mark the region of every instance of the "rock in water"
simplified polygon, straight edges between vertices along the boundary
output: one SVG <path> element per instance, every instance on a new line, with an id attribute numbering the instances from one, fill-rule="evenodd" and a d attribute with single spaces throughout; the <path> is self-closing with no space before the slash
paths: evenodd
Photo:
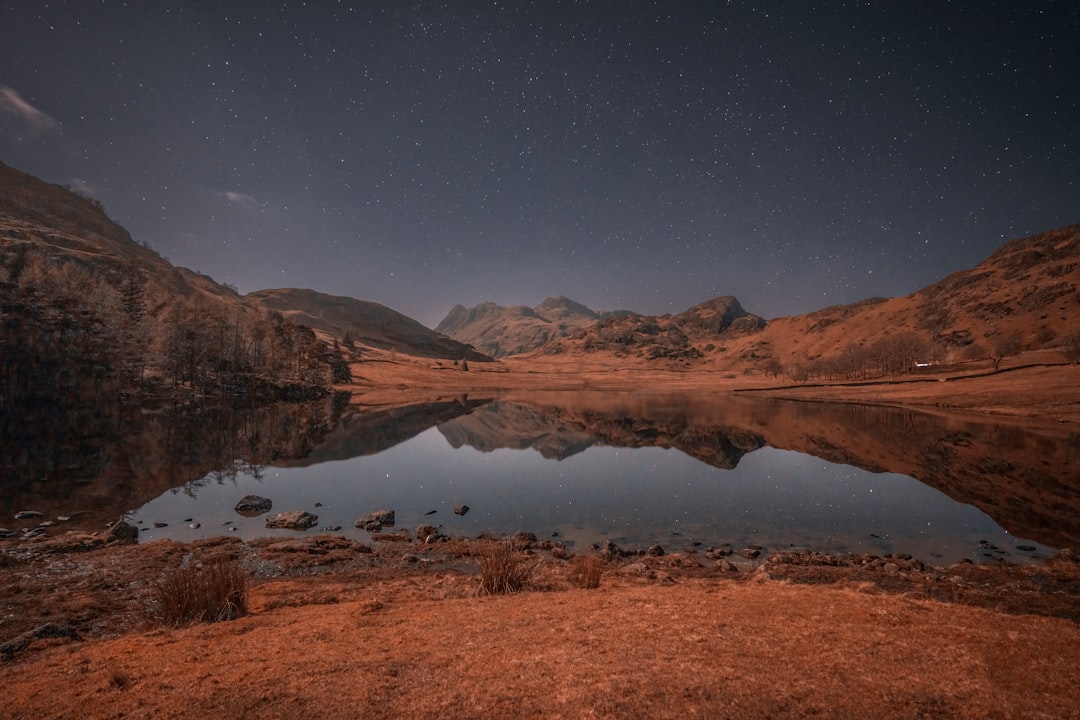
<path id="1" fill-rule="evenodd" d="M 272 500 L 255 495 L 247 495 L 240 500 L 235 507 L 235 511 L 243 516 L 250 517 L 254 517 L 270 511 L 272 507 Z"/>
<path id="2" fill-rule="evenodd" d="M 395 510 L 379 510 L 359 519 L 355 523 L 355 527 L 364 529 L 370 532 L 378 532 L 384 526 L 391 527 L 395 525 Z"/>
<path id="3" fill-rule="evenodd" d="M 280 513 L 273 517 L 266 519 L 266 528 L 271 529 L 279 529 L 306 530 L 316 525 L 318 521 L 318 517 L 305 511 L 298 510 Z"/>
<path id="4" fill-rule="evenodd" d="M 454 510 L 454 513 L 460 516 L 463 516 L 468 513 L 470 509 L 468 505 L 461 504 L 456 506 Z"/>

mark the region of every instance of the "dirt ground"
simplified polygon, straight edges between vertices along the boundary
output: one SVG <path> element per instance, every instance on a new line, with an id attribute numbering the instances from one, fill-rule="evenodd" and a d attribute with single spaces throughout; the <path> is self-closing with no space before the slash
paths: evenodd
<path id="1" fill-rule="evenodd" d="M 334 536 L 242 542 L 234 538 L 98 547 L 100 536 L 72 534 L 37 543 L 8 542 L 0 546 L 0 718 L 322 717 L 451 718 L 807 717 L 1080 718 L 1080 689 L 1074 681 L 1080 662 L 1080 566 L 1071 553 L 1025 567 L 996 563 L 935 568 L 904 557 L 830 557 L 803 551 L 752 561 L 722 549 L 657 556 L 607 549 L 599 588 L 582 589 L 573 577 L 574 562 L 550 544 L 519 542 L 517 558 L 536 567 L 524 592 L 480 597 L 477 558 L 493 540 L 458 539 L 433 545 L 388 541 L 367 546 Z M 251 577 L 249 614 L 232 621 L 179 628 L 151 627 L 144 611 L 150 586 L 166 569 L 224 557 L 237 560 Z"/>

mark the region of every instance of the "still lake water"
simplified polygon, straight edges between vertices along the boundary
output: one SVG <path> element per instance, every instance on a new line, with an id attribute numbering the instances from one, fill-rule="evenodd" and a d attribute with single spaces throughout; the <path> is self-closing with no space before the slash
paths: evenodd
<path id="1" fill-rule="evenodd" d="M 765 401 L 727 395 L 697 397 L 582 394 L 551 394 L 508 400 L 458 398 L 371 411 L 349 404 L 295 455 L 259 464 L 237 460 L 161 493 L 133 510 L 130 519 L 141 524 L 143 542 L 162 537 L 184 540 L 220 534 L 299 536 L 299 532 L 265 529 L 266 516 L 245 519 L 233 510 L 238 500 L 249 493 L 271 498 L 275 512 L 304 509 L 319 516 L 309 535 L 340 524 L 340 534 L 366 541 L 370 534 L 353 527 L 356 519 L 378 509 L 395 509 L 398 529 L 433 523 L 449 536 L 529 531 L 541 538 L 556 536 L 579 551 L 606 539 L 630 548 L 659 544 L 669 551 L 729 543 L 736 549 L 752 543 L 772 551 L 800 546 L 831 552 L 908 553 L 934 563 L 1000 558 L 1019 563 L 1080 539 L 1076 474 L 1080 459 L 1076 435 L 1054 429 L 1034 430 L 992 422 L 936 416 L 903 409 Z M 452 512 L 459 503 L 471 507 L 463 517 Z"/>

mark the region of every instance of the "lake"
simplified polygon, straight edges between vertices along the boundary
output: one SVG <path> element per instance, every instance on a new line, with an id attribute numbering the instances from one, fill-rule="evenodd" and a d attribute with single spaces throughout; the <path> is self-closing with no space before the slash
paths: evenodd
<path id="1" fill-rule="evenodd" d="M 897 408 L 784 402 L 727 394 L 697 396 L 581 393 L 548 393 L 497 398 L 453 397 L 392 407 L 364 408 L 362 397 L 339 397 L 331 403 L 280 408 L 204 410 L 198 417 L 145 412 L 136 420 L 106 413 L 116 426 L 153 425 L 158 432 L 139 431 L 140 446 L 155 446 L 164 457 L 152 458 L 149 449 L 93 448 L 92 457 L 109 456 L 99 471 L 142 531 L 139 538 L 188 540 L 221 533 L 243 536 L 296 535 L 298 531 L 265 529 L 267 515 L 247 518 L 233 508 L 248 493 L 272 500 L 271 514 L 304 509 L 320 517 L 313 533 L 340 525 L 338 532 L 366 541 L 370 534 L 353 526 L 355 519 L 378 510 L 395 510 L 398 529 L 433 524 L 452 536 L 527 531 L 583 549 L 607 539 L 627 548 L 661 544 L 669 552 L 713 546 L 809 547 L 835 553 L 907 553 L 929 561 L 1002 559 L 1020 563 L 1080 540 L 1076 472 L 1080 459 L 1077 437 L 1066 432 L 937 415 Z M 98 485 L 82 477 L 74 489 Z M 461 503 L 470 507 L 463 516 L 453 512 Z"/>
<path id="2" fill-rule="evenodd" d="M 141 541 L 163 538 L 186 540 L 224 533 L 246 538 L 300 533 L 264 528 L 267 515 L 245 518 L 233 510 L 239 498 L 253 493 L 273 500 L 273 511 L 306 510 L 319 516 L 312 533 L 339 526 L 334 532 L 366 541 L 370 535 L 353 524 L 373 510 L 394 509 L 399 530 L 432 523 L 450 536 L 526 531 L 582 549 L 605 540 L 633 549 L 659 544 L 669 552 L 729 544 L 735 549 L 754 544 L 767 552 L 801 546 L 836 553 L 906 553 L 937 564 L 961 560 L 1025 562 L 1080 541 L 1079 440 L 1064 427 L 1027 428 L 984 418 L 964 418 L 900 408 L 766 400 L 736 394 L 690 395 L 583 393 L 516 394 L 500 398 L 456 397 L 369 408 L 361 396 L 270 408 L 137 409 L 107 408 L 85 413 L 80 427 L 55 427 L 32 436 L 45 460 L 7 461 L 5 472 L 34 474 L 6 484 L 3 502 L 12 513 L 29 508 L 91 520 L 124 514 L 141 527 Z M 101 424 L 86 436 L 87 417 Z M 470 508 L 463 516 L 453 512 L 462 503 Z"/>

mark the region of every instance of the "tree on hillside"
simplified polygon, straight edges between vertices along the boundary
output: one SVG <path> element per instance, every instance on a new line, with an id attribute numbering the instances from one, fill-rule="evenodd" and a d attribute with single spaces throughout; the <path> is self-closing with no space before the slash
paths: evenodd
<path id="1" fill-rule="evenodd" d="M 1072 331 L 1063 338 L 1063 351 L 1068 361 L 1073 364 L 1080 364 L 1080 331 Z"/>
<path id="2" fill-rule="evenodd" d="M 990 356 L 994 366 L 995 371 L 999 369 L 1000 364 L 1005 357 L 1013 356 L 1020 352 L 1021 348 L 1021 339 L 1018 331 L 1014 331 L 1005 335 L 999 335 L 992 343 Z"/>

